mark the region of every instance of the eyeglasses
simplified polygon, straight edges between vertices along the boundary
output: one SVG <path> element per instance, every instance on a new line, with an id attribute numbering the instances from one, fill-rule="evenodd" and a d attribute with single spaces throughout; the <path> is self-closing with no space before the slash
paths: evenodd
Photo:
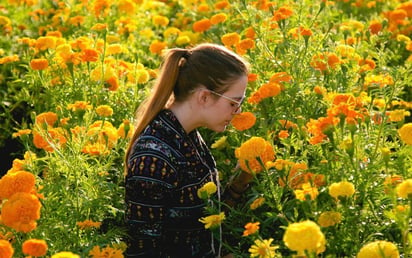
<path id="1" fill-rule="evenodd" d="M 236 113 L 240 110 L 241 106 L 242 105 L 245 98 L 246 97 L 242 97 L 240 101 L 224 95 L 211 90 L 208 90 L 212 93 L 216 95 L 226 99 L 234 103 L 235 103 L 234 107 L 236 107 L 234 111 L 232 112 Z"/>

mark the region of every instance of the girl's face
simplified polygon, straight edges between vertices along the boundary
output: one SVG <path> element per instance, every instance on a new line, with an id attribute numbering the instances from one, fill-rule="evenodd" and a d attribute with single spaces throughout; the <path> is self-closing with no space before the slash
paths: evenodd
<path id="1" fill-rule="evenodd" d="M 214 131 L 219 132 L 223 132 L 230 123 L 234 115 L 241 113 L 241 105 L 245 97 L 245 93 L 248 81 L 247 75 L 245 75 L 234 81 L 230 86 L 227 91 L 221 94 L 211 91 L 209 91 L 211 95 L 215 95 L 210 99 L 215 102 L 209 106 L 209 110 L 208 114 L 205 119 L 206 127 Z"/>

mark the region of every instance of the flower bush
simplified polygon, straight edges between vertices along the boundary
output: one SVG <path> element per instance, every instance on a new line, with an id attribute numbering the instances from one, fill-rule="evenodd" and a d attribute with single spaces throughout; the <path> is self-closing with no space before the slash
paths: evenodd
<path id="1" fill-rule="evenodd" d="M 1 148 L 9 140 L 18 140 L 20 149 L 13 156 L 14 160 L 0 180 L 0 257 L 42 256 L 49 257 L 121 257 L 124 249 L 123 206 L 123 155 L 133 129 L 135 109 L 149 92 L 152 81 L 156 78 L 163 50 L 175 47 L 187 47 L 202 42 L 219 43 L 245 57 L 252 65 L 242 114 L 234 118 L 232 127 L 222 134 L 201 129 L 217 161 L 222 187 L 243 170 L 253 178 L 236 206 L 229 207 L 215 198 L 215 186 L 209 185 L 199 194 L 210 204 L 201 220 L 222 241 L 223 249 L 239 257 L 290 257 L 297 255 L 312 257 L 378 257 L 383 251 L 387 257 L 412 256 L 411 210 L 412 198 L 412 121 L 411 34 L 412 2 L 405 0 L 377 1 L 341 0 L 279 1 L 141 0 L 91 1 L 69 0 L 7 0 L 0 7 L 0 86 Z"/>

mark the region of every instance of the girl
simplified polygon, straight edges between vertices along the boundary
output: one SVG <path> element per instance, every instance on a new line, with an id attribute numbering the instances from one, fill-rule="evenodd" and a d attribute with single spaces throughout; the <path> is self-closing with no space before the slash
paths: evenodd
<path id="1" fill-rule="evenodd" d="M 138 109 L 136 114 L 137 122 L 135 131 L 126 154 L 125 202 L 126 206 L 126 220 L 129 236 L 126 257 L 216 257 L 220 255 L 209 231 L 198 221 L 203 215 L 205 202 L 196 195 L 199 188 L 212 181 L 219 187 L 215 161 L 197 129 L 202 126 L 217 132 L 223 132 L 234 116 L 240 112 L 247 84 L 248 64 L 239 56 L 222 46 L 205 43 L 190 49 L 175 48 L 168 51 L 161 67 L 161 72 L 154 86 L 153 92 Z M 227 199 L 237 199 L 248 183 L 240 182 L 231 186 L 225 195 Z"/>

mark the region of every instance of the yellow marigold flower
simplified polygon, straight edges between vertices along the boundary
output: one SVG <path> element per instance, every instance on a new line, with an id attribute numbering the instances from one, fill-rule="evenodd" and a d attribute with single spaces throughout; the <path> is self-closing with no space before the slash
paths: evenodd
<path id="1" fill-rule="evenodd" d="M 242 113 L 235 115 L 232 120 L 231 123 L 237 130 L 242 131 L 249 129 L 256 123 L 256 119 L 255 115 L 251 112 L 242 112 Z"/>
<path id="2" fill-rule="evenodd" d="M 110 152 L 106 144 L 103 144 L 99 142 L 94 142 L 96 143 L 88 143 L 82 147 L 82 153 L 84 153 L 89 154 L 93 156 L 108 155 Z"/>
<path id="3" fill-rule="evenodd" d="M 378 240 L 367 244 L 362 247 L 359 251 L 357 255 L 357 258 L 378 258 L 382 257 L 389 258 L 398 258 L 400 257 L 399 252 L 395 244 L 392 243 L 387 241 L 382 240 Z"/>
<path id="4" fill-rule="evenodd" d="M 205 18 L 204 18 L 200 20 L 195 22 L 193 25 L 193 31 L 196 32 L 201 33 L 205 31 L 209 30 L 212 25 L 211 21 L 209 19 Z"/>
<path id="5" fill-rule="evenodd" d="M 221 225 L 221 224 L 225 218 L 225 216 L 224 212 L 219 213 L 221 214 L 212 215 L 205 217 L 200 218 L 199 221 L 204 224 L 205 229 L 211 229 Z"/>
<path id="6" fill-rule="evenodd" d="M 11 243 L 7 240 L 0 239 L 0 254 L 2 258 L 12 258 L 14 253 L 14 250 Z"/>
<path id="7" fill-rule="evenodd" d="M 39 58 L 41 59 L 32 59 L 30 62 L 30 67 L 34 70 L 45 70 L 49 65 L 48 60 L 43 58 Z"/>
<path id="8" fill-rule="evenodd" d="M 222 43 L 226 46 L 233 46 L 239 43 L 241 39 L 240 35 L 236 32 L 231 32 L 233 33 L 228 33 L 223 35 L 221 38 Z"/>
<path id="9" fill-rule="evenodd" d="M 251 222 L 247 223 L 244 227 L 245 229 L 242 236 L 248 236 L 253 234 L 257 232 L 259 229 L 260 222 Z"/>
<path id="10" fill-rule="evenodd" d="M 90 137 L 91 142 L 98 143 L 102 144 L 103 145 L 108 147 L 106 148 L 112 148 L 117 142 L 118 137 L 117 133 L 117 129 L 108 121 L 97 121 L 90 125 L 90 126 L 87 131 L 87 136 Z"/>
<path id="11" fill-rule="evenodd" d="M 181 30 L 175 27 L 170 27 L 166 29 L 165 29 L 163 33 L 164 37 L 167 38 L 175 36 L 178 36 L 180 34 Z"/>
<path id="12" fill-rule="evenodd" d="M 46 241 L 38 239 L 29 239 L 22 243 L 22 249 L 23 253 L 27 255 L 36 257 L 45 256 L 47 252 L 48 248 Z"/>
<path id="13" fill-rule="evenodd" d="M 211 24 L 213 24 L 214 25 L 219 23 L 223 23 L 227 19 L 227 15 L 224 13 L 219 13 L 214 15 L 210 18 Z"/>
<path id="14" fill-rule="evenodd" d="M 167 26 L 169 23 L 169 19 L 165 16 L 159 15 L 155 15 L 152 17 L 152 21 L 154 25 Z"/>
<path id="15" fill-rule="evenodd" d="M 325 246 L 326 242 L 325 237 L 320 228 L 315 222 L 307 220 L 302 222 L 294 223 L 290 224 L 287 228 L 283 236 L 283 240 L 286 246 L 290 249 L 298 252 L 298 255 L 305 255 L 305 252 L 314 253 L 318 254 L 325 251 Z"/>
<path id="16" fill-rule="evenodd" d="M 213 182 L 208 182 L 200 188 L 198 189 L 197 194 L 199 198 L 204 199 L 208 199 L 212 194 L 216 193 L 217 189 L 217 187 L 215 183 Z"/>
<path id="17" fill-rule="evenodd" d="M 150 76 L 149 72 L 145 69 L 137 69 L 134 75 L 134 80 L 130 80 L 132 81 L 139 84 L 144 84 L 148 82 L 150 78 Z M 132 75 L 130 72 L 128 75 Z"/>
<path id="18" fill-rule="evenodd" d="M 412 197 L 412 179 L 407 179 L 396 186 L 396 192 L 398 197 L 404 198 L 408 198 Z"/>
<path id="19" fill-rule="evenodd" d="M 113 110 L 110 106 L 106 105 L 101 105 L 97 107 L 95 111 L 96 111 L 97 114 L 103 117 L 108 117 L 112 115 L 113 114 Z"/>
<path id="20" fill-rule="evenodd" d="M 219 150 L 224 148 L 228 145 L 227 140 L 227 136 L 223 136 L 221 137 L 212 144 L 211 147 L 213 149 L 217 149 Z"/>
<path id="21" fill-rule="evenodd" d="M 13 195 L 18 192 L 24 192 L 28 193 L 32 192 L 35 188 L 35 177 L 32 173 L 25 171 L 21 170 L 13 173 L 8 173 L 3 176 L 0 180 L 0 201 L 3 199 L 9 199 Z"/>
<path id="22" fill-rule="evenodd" d="M 255 240 L 253 245 L 249 248 L 250 257 L 267 258 L 272 258 L 276 256 L 275 250 L 278 249 L 278 246 L 273 246 L 271 245 L 274 239 L 270 238 L 271 239 L 266 239 L 260 240 L 262 239 L 257 239 Z"/>
<path id="23" fill-rule="evenodd" d="M 40 219 L 40 213 L 41 205 L 39 199 L 34 195 L 29 193 L 23 192 L 17 192 L 8 199 L 3 205 L 1 211 L 1 217 L 4 224 L 5 225 L 14 229 L 17 231 L 27 233 L 35 229 L 37 226 L 36 220 Z"/>
<path id="24" fill-rule="evenodd" d="M 329 194 L 333 197 L 337 199 L 340 197 L 348 197 L 352 196 L 355 192 L 355 189 L 353 184 L 349 182 L 345 181 L 341 181 L 343 182 L 333 183 L 329 186 Z"/>
<path id="25" fill-rule="evenodd" d="M 186 35 L 182 35 L 178 37 L 177 36 L 176 43 L 176 44 L 180 46 L 183 45 L 189 44 L 191 41 L 190 37 Z"/>
<path id="26" fill-rule="evenodd" d="M 312 187 L 310 183 L 304 183 L 303 185 L 302 183 L 301 189 L 298 189 L 294 191 L 294 193 L 297 199 L 304 201 L 308 199 L 307 198 L 308 196 L 310 200 L 314 200 L 319 194 L 317 187 Z"/>
<path id="27" fill-rule="evenodd" d="M 36 116 L 35 121 L 36 124 L 40 124 L 41 125 L 46 124 L 49 126 L 53 126 L 56 122 L 58 119 L 58 117 L 56 113 L 52 112 L 44 112 Z"/>
<path id="28" fill-rule="evenodd" d="M 250 204 L 249 208 L 252 210 L 254 210 L 258 208 L 264 204 L 265 200 L 265 198 L 263 197 L 259 197 L 257 198 Z"/>
<path id="29" fill-rule="evenodd" d="M 42 51 L 48 49 L 54 49 L 56 46 L 56 37 L 50 36 L 41 36 L 43 37 L 39 37 L 36 41 L 35 47 L 39 50 Z"/>
<path id="30" fill-rule="evenodd" d="M 60 252 L 55 254 L 50 257 L 52 258 L 80 258 L 80 256 L 71 252 L 63 251 L 64 252 Z"/>
<path id="31" fill-rule="evenodd" d="M 95 222 L 91 220 L 85 220 L 81 222 L 77 222 L 76 225 L 81 229 L 100 228 L 99 227 L 101 226 L 101 222 Z"/>
<path id="32" fill-rule="evenodd" d="M 322 212 L 319 217 L 317 223 L 322 227 L 328 227 L 333 226 L 341 222 L 341 213 L 332 211 L 325 211 L 327 212 Z"/>
<path id="33" fill-rule="evenodd" d="M 402 42 L 406 42 L 406 43 L 412 40 L 407 36 L 402 34 L 398 34 L 396 37 L 397 41 Z"/>
<path id="34" fill-rule="evenodd" d="M 398 131 L 398 135 L 399 133 L 400 138 L 404 143 L 408 145 L 412 145 L 412 123 L 405 123 Z"/>
<path id="35" fill-rule="evenodd" d="M 399 109 L 395 110 L 389 111 L 389 121 L 393 122 L 397 122 L 404 121 L 404 120 L 406 116 L 410 116 L 410 112 L 403 109 Z"/>
<path id="36" fill-rule="evenodd" d="M 115 43 L 116 44 L 111 44 L 107 46 L 106 53 L 108 55 L 113 55 L 120 54 L 124 52 L 123 47 L 122 48 L 121 44 Z"/>

